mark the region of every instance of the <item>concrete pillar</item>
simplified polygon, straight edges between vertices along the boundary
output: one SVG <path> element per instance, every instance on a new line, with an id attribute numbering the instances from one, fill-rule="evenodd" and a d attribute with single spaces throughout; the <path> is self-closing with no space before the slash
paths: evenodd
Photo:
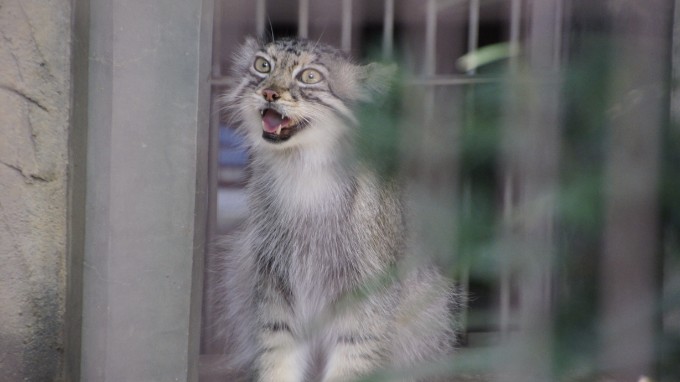
<path id="1" fill-rule="evenodd" d="M 197 379 L 197 363 L 206 211 L 207 161 L 209 122 L 209 82 L 213 0 L 90 0 L 88 111 L 87 164 L 83 290 L 83 327 L 81 381 L 184 381 Z"/>

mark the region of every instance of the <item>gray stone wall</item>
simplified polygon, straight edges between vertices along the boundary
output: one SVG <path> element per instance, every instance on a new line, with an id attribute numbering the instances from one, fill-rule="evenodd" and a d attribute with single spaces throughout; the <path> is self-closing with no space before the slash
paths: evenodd
<path id="1" fill-rule="evenodd" d="M 0 381 L 51 381 L 63 379 L 64 352 L 63 333 L 66 281 L 68 193 L 67 186 L 69 120 L 71 107 L 71 70 L 70 59 L 72 2 L 68 0 L 0 0 Z"/>

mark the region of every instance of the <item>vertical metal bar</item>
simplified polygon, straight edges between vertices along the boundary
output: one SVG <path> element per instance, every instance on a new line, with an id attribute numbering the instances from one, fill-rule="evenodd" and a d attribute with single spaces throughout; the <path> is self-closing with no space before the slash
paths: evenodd
<path id="1" fill-rule="evenodd" d="M 510 48 L 511 52 L 510 65 L 511 72 L 516 72 L 518 65 L 517 55 L 519 51 L 520 45 L 520 33 L 521 11 L 521 0 L 512 0 L 511 4 L 510 15 Z"/>
<path id="2" fill-rule="evenodd" d="M 384 58 L 391 58 L 393 53 L 394 25 L 394 0 L 385 0 L 384 7 L 383 35 L 382 53 Z"/>
<path id="3" fill-rule="evenodd" d="M 561 61 L 562 45 L 563 39 L 564 17 L 564 5 L 562 0 L 557 0 L 556 3 L 555 18 L 554 29 L 553 33 L 554 37 L 553 46 L 554 46 L 553 55 L 553 69 L 558 70 L 560 66 Z"/>
<path id="4" fill-rule="evenodd" d="M 479 23 L 479 0 L 469 0 L 468 27 L 468 31 L 467 54 L 476 50 L 478 45 Z M 463 113 L 465 120 L 464 129 L 473 129 L 475 121 L 474 109 L 475 95 L 475 86 L 471 85 L 464 88 L 464 108 Z M 470 263 L 466 259 L 463 263 L 459 264 L 461 276 L 459 282 L 466 295 L 469 290 L 469 283 Z M 473 191 L 472 181 L 468 178 L 459 180 L 463 183 L 464 197 L 471 199 L 471 195 Z M 466 304 L 463 314 L 462 325 L 462 329 L 467 331 L 467 325 L 468 309 Z M 476 73 L 476 65 L 472 65 L 466 73 L 471 76 Z M 468 206 L 471 206 L 471 200 L 468 200 Z"/>
<path id="5" fill-rule="evenodd" d="M 502 268 L 501 314 L 505 331 L 510 321 L 518 326 L 518 330 L 510 334 L 504 344 L 503 360 L 500 364 L 504 381 L 541 381 L 552 380 L 551 360 L 550 301 L 552 279 L 551 270 L 555 249 L 552 234 L 558 173 L 560 104 L 558 82 L 550 80 L 549 74 L 554 74 L 552 64 L 554 55 L 556 0 L 533 0 L 531 4 L 530 33 L 527 40 L 528 51 L 527 76 L 521 87 L 510 83 L 508 94 L 508 124 L 503 133 L 505 152 L 504 204 L 505 237 L 508 261 Z M 516 50 L 519 45 L 519 0 L 511 3 L 511 43 Z M 517 275 L 518 308 L 510 310 L 509 304 L 511 277 Z M 517 63 L 513 62 L 510 70 L 515 71 Z"/>
<path id="6" fill-rule="evenodd" d="M 298 19 L 298 37 L 303 38 L 308 38 L 309 13 L 309 0 L 299 0 Z"/>
<path id="7" fill-rule="evenodd" d="M 460 328 L 464 343 L 469 341 L 468 333 L 469 315 L 468 299 L 469 293 L 470 269 L 469 253 L 462 253 L 461 258 L 456 263 L 458 278 L 457 282 L 459 286 L 462 295 L 464 299 L 464 303 L 462 311 L 460 315 Z M 465 220 L 470 219 L 474 212 L 472 206 L 472 185 L 468 178 L 463 181 L 462 193 L 460 205 L 461 206 L 460 211 Z M 457 181 L 455 177 L 453 181 Z"/>
<path id="8" fill-rule="evenodd" d="M 256 0 L 256 12 L 255 16 L 256 20 L 256 32 L 257 36 L 264 36 L 265 31 L 266 19 L 266 0 Z"/>
<path id="9" fill-rule="evenodd" d="M 499 287 L 500 291 L 499 305 L 499 327 L 502 339 L 507 339 L 510 332 L 511 303 L 511 265 L 505 255 L 500 261 Z M 504 227 L 511 227 L 513 210 L 514 210 L 513 177 L 507 168 L 503 180 L 503 209 L 502 218 Z"/>
<path id="10" fill-rule="evenodd" d="M 352 0 L 342 0 L 342 19 L 341 42 L 341 48 L 348 53 L 351 49 L 352 27 Z"/>
<path id="11" fill-rule="evenodd" d="M 678 251 L 678 244 L 677 223 L 666 222 L 659 228 L 663 232 L 661 240 L 663 248 L 661 269 L 663 269 L 663 279 L 661 283 L 661 301 L 669 301 L 680 292 L 680 258 Z M 670 87 L 670 127 L 667 132 L 663 133 L 662 139 L 673 135 L 677 137 L 680 132 L 680 84 L 680 47 L 680 0 L 674 0 L 675 7 L 672 24 L 672 41 L 671 74 L 670 83 L 675 84 Z M 662 336 L 667 336 L 667 334 L 673 332 L 677 333 L 680 326 L 680 317 L 677 313 L 677 302 L 674 309 L 668 309 L 669 304 L 663 304 L 661 308 L 663 312 L 661 319 Z M 668 176 L 673 172 L 667 170 L 663 172 L 661 176 Z M 660 378 L 672 378 L 669 372 Z M 676 380 L 680 375 L 680 371 L 675 371 Z M 676 348 L 680 343 L 676 336 L 675 344 Z M 674 195 L 677 195 L 678 189 L 676 185 Z M 674 168 L 678 169 L 676 164 Z"/>
<path id="12" fill-rule="evenodd" d="M 505 256 L 501 259 L 499 275 L 499 328 L 501 332 L 501 337 L 507 339 L 510 333 L 511 305 L 511 298 L 512 286 L 511 263 Z M 521 8 L 521 0 L 512 0 L 510 10 L 510 26 L 509 30 L 511 51 L 510 64 L 510 69 L 512 74 L 516 73 L 518 66 L 516 53 L 518 52 L 520 43 L 519 39 Z M 504 225 L 507 230 L 511 229 L 512 221 L 512 216 L 514 212 L 514 181 L 513 170 L 506 164 L 502 181 L 503 203 L 503 212 L 502 217 Z M 516 119 L 512 113 L 507 113 L 508 121 L 508 128 L 511 128 Z M 506 234 L 505 240 L 509 240 Z M 509 91 L 513 92 L 512 87 Z"/>
<path id="13" fill-rule="evenodd" d="M 468 53 L 475 51 L 478 47 L 479 21 L 479 12 L 480 4 L 479 0 L 469 0 L 469 9 L 468 32 L 468 44 L 467 49 Z M 468 72 L 468 74 L 476 74 L 476 65 L 472 65 L 471 69 Z"/>
<path id="14" fill-rule="evenodd" d="M 615 110 L 607 124 L 609 141 L 605 167 L 605 222 L 600 270 L 602 282 L 600 298 L 602 315 L 600 325 L 602 350 L 600 367 L 609 372 L 613 380 L 635 380 L 641 375 L 649 375 L 655 371 L 655 348 L 658 340 L 659 278 L 659 185 L 661 134 L 668 110 L 667 87 L 667 63 L 670 57 L 669 34 L 673 11 L 673 3 L 665 0 L 648 0 L 643 10 L 635 1 L 622 1 L 622 11 L 611 13 L 613 61 L 617 65 L 612 76 L 610 110 Z"/>
<path id="15" fill-rule="evenodd" d="M 551 380 L 550 359 L 551 340 L 550 321 L 551 317 L 549 297 L 552 293 L 552 266 L 555 248 L 552 234 L 555 207 L 552 201 L 556 200 L 557 181 L 558 177 L 560 104 L 558 83 L 549 76 L 554 73 L 555 29 L 554 24 L 559 0 L 535 0 L 531 2 L 530 34 L 528 40 L 528 60 L 530 75 L 528 86 L 529 96 L 524 104 L 527 119 L 525 126 L 518 127 L 522 142 L 516 154 L 518 169 L 521 180 L 519 199 L 522 207 L 522 222 L 519 237 L 524 258 L 519 266 L 521 270 L 519 315 L 521 332 L 517 351 L 519 371 L 530 367 L 534 369 L 534 376 L 526 380 Z M 539 205 L 535 202 L 541 198 L 547 198 L 548 202 Z"/>
<path id="16" fill-rule="evenodd" d="M 675 6 L 674 18 L 672 23 L 673 27 L 673 35 L 672 40 L 673 52 L 680 52 L 680 0 L 674 0 Z M 680 86 L 676 85 L 672 86 L 671 99 L 671 117 L 673 124 L 676 128 L 680 127 L 678 124 L 680 121 Z M 680 84 L 680 54 L 676 53 L 672 56 L 671 66 L 672 76 L 671 83 Z"/>
<path id="17" fill-rule="evenodd" d="M 434 76 L 436 72 L 436 41 L 437 37 L 436 33 L 437 27 L 437 0 L 428 0 L 426 7 L 426 17 L 425 50 L 424 73 L 426 77 Z M 434 117 L 435 89 L 433 86 L 428 86 L 425 92 L 424 103 L 424 115 L 426 124 L 431 123 Z"/>
<path id="18" fill-rule="evenodd" d="M 425 56 L 424 71 L 426 76 L 431 76 L 435 75 L 436 69 L 436 46 L 437 12 L 437 0 L 428 0 L 426 7 L 426 24 L 425 47 Z"/>

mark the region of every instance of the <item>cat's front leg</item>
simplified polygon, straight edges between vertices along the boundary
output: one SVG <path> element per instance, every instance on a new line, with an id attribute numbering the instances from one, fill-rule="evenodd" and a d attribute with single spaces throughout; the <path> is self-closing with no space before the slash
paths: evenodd
<path id="1" fill-rule="evenodd" d="M 384 339 L 372 334 L 364 334 L 360 335 L 352 334 L 340 335 L 330 353 L 323 382 L 340 382 L 353 381 L 374 371 L 381 366 L 383 366 L 388 358 Z"/>
<path id="2" fill-rule="evenodd" d="M 303 380 L 305 365 L 305 361 L 306 351 L 305 347 L 297 343 L 291 332 L 289 327 L 284 322 L 273 322 L 265 325 L 259 335 L 259 339 L 261 347 L 261 352 L 257 362 L 258 377 L 257 380 L 261 382 L 299 382 Z"/>

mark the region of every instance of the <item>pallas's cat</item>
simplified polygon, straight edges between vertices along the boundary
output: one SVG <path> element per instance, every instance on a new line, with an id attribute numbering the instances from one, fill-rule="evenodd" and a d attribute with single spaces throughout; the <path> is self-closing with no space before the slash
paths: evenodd
<path id="1" fill-rule="evenodd" d="M 353 109 L 359 104 L 380 97 L 386 88 L 390 71 L 378 64 L 358 65 L 336 48 L 312 41 L 286 38 L 266 44 L 249 38 L 235 56 L 234 83 L 222 100 L 248 145 L 249 156 L 247 191 L 250 214 L 241 229 L 226 242 L 222 286 L 226 310 L 222 320 L 228 338 L 231 367 L 251 371 L 250 378 L 260 381 L 351 381 L 381 368 L 404 368 L 449 355 L 454 338 L 450 308 L 457 302 L 450 284 L 425 257 L 409 249 L 403 209 L 398 188 L 361 164 L 354 154 L 354 136 L 361 127 Z"/>

